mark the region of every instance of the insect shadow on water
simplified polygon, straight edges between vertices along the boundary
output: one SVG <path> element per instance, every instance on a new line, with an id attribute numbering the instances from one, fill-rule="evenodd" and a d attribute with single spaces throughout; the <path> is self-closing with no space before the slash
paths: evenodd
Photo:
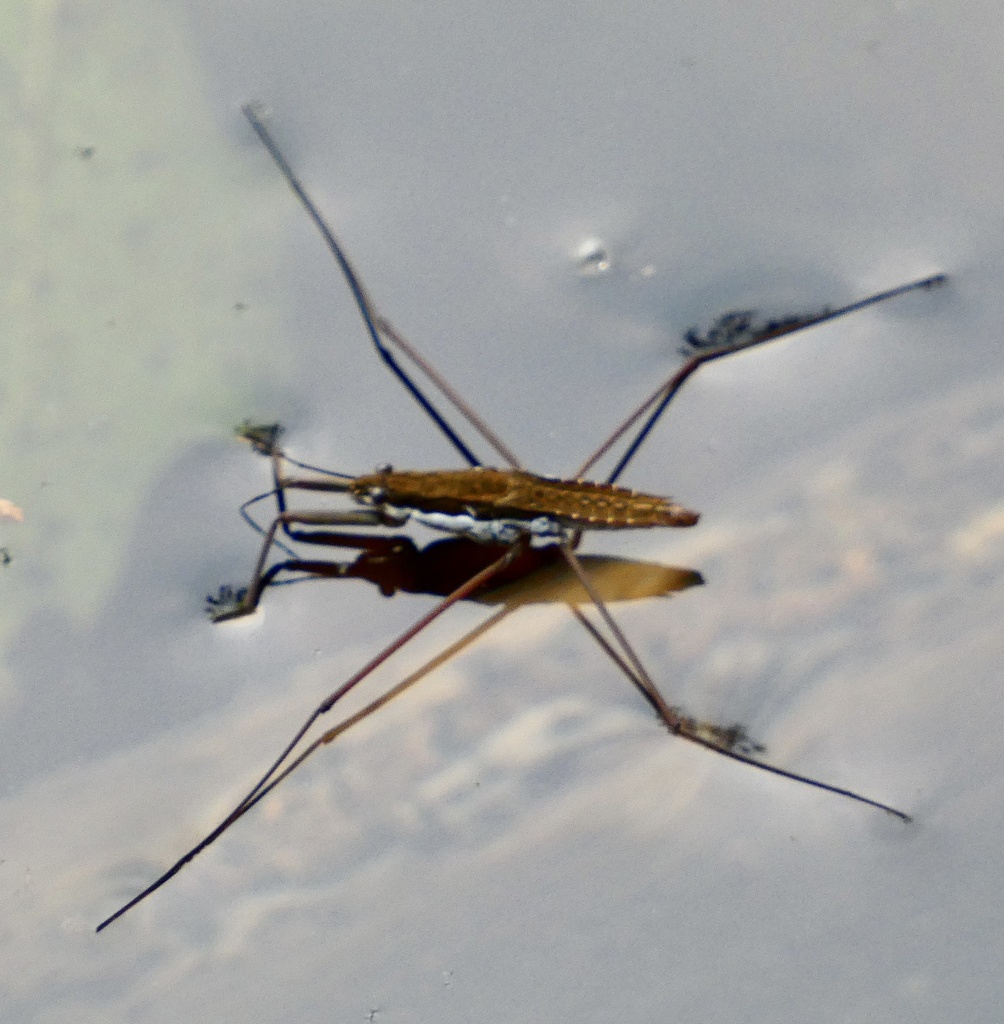
<path id="1" fill-rule="evenodd" d="M 699 516 L 668 498 L 636 492 L 616 483 L 686 380 L 702 365 L 903 294 L 944 284 L 945 274 L 927 277 L 837 308 L 762 323 L 746 311 L 724 314 L 704 335 L 689 331 L 682 349 L 684 361 L 566 481 L 524 471 L 513 452 L 448 383 L 377 310 L 341 246 L 273 140 L 254 105 L 242 111 L 320 233 L 339 266 L 379 356 L 468 465 L 461 469 L 402 473 L 387 466 L 355 477 L 300 462 L 283 452 L 279 425 L 244 423 L 237 433 L 272 462 L 273 489 L 246 502 L 240 512 L 264 539 L 248 586 L 223 588 L 206 602 L 211 617 L 218 622 L 253 613 L 267 588 L 304 579 L 355 578 L 370 580 L 387 596 L 399 591 L 437 596 L 442 599 L 320 703 L 260 779 L 219 825 L 163 874 L 99 925 L 99 932 L 161 887 L 312 755 L 464 649 L 518 607 L 533 602 L 563 602 L 595 642 L 645 698 L 669 732 L 736 761 L 885 811 L 906 823 L 912 819 L 902 811 L 862 794 L 772 765 L 756 756 L 763 751 L 739 725 L 721 726 L 693 718 L 667 703 L 606 605 L 616 601 L 669 594 L 704 582 L 694 570 L 576 552 L 584 531 L 694 526 Z M 463 600 L 501 606 L 499 610 L 375 700 L 299 749 L 313 725 L 348 693 L 450 607 Z M 486 468 L 401 362 L 399 356 L 409 361 L 508 467 Z M 351 504 L 335 509 L 298 511 L 290 508 L 286 496 L 296 490 L 347 496 Z M 407 534 L 391 532 L 412 521 L 449 535 L 420 548 Z M 295 545 L 358 550 L 353 561 L 303 557 Z M 603 482 L 586 481 L 585 474 L 622 442 L 625 449 Z M 261 528 L 248 510 L 265 498 L 275 498 L 278 510 L 269 527 Z M 347 532 L 352 528 L 381 528 L 386 532 Z M 583 604 L 594 608 L 595 621 L 583 612 Z"/>

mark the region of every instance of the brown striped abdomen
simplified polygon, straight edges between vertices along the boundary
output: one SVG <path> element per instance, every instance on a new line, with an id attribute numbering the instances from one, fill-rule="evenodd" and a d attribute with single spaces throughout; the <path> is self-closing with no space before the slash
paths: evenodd
<path id="1" fill-rule="evenodd" d="M 642 493 L 615 485 L 578 480 L 560 480 L 539 476 L 525 471 L 475 468 L 465 470 L 380 472 L 357 477 L 349 487 L 358 500 L 413 510 L 459 515 L 466 513 L 480 520 L 507 519 L 530 520 L 540 516 L 548 517 L 571 529 L 623 529 L 694 525 L 699 515 L 666 498 Z"/>

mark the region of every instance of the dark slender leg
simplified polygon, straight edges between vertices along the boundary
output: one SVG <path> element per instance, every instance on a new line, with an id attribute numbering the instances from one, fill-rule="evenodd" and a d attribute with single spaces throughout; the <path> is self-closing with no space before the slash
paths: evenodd
<path id="1" fill-rule="evenodd" d="M 487 583 L 517 556 L 523 545 L 516 544 L 498 559 L 445 598 L 380 652 L 318 705 L 266 772 L 217 828 L 148 887 L 99 925 L 96 931 L 100 931 L 164 884 L 243 815 L 261 791 L 266 788 L 288 760 L 293 751 L 318 719 L 325 714 L 343 697 L 453 605 Z"/>
<path id="2" fill-rule="evenodd" d="M 579 563 L 574 551 L 567 547 L 563 547 L 567 561 L 592 599 L 594 605 L 612 634 L 632 671 L 627 674 L 672 733 L 729 758 L 773 774 L 883 810 L 905 822 L 911 821 L 910 816 L 895 808 L 852 791 L 776 767 L 733 748 L 734 744 L 746 738 L 740 730 L 731 743 L 723 745 L 716 734 L 718 727 L 707 728 L 704 724 L 684 717 L 664 699 L 653 682 Z M 724 730 L 723 735 L 728 736 L 729 730 Z"/>
<path id="3" fill-rule="evenodd" d="M 365 326 L 380 357 L 428 415 L 465 461 L 472 466 L 480 465 L 480 461 L 398 363 L 393 354 L 383 342 L 376 324 L 376 309 L 341 245 L 319 212 L 251 104 L 247 104 L 242 109 L 253 129 L 271 156 L 320 233 L 339 266 L 358 307 Z"/>
<path id="4" fill-rule="evenodd" d="M 737 337 L 726 343 L 704 347 L 704 342 L 692 333 L 685 351 L 691 355 L 686 362 L 642 403 L 579 468 L 576 477 L 582 477 L 617 443 L 646 412 L 652 410 L 607 479 L 610 484 L 617 481 L 686 380 L 703 364 L 780 338 L 804 329 L 851 313 L 914 290 L 933 288 L 946 282 L 946 275 L 939 274 L 878 293 L 840 308 L 766 324 L 763 328 L 748 335 L 740 333 Z"/>

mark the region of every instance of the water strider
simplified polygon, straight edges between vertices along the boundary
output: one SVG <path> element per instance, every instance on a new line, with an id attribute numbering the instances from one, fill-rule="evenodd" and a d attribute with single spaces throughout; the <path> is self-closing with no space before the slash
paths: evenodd
<path id="1" fill-rule="evenodd" d="M 279 444 L 280 428 L 273 424 L 244 424 L 238 434 L 272 462 L 273 489 L 247 503 L 241 511 L 264 537 L 248 586 L 222 589 L 207 601 L 210 616 L 217 622 L 253 613 L 267 587 L 303 577 L 368 579 L 389 595 L 399 591 L 436 595 L 443 599 L 321 702 L 261 778 L 217 827 L 162 875 L 98 926 L 102 930 L 168 881 L 314 753 L 452 657 L 524 603 L 564 601 L 591 638 L 639 690 L 671 733 L 744 764 L 872 806 L 908 823 L 907 813 L 861 794 L 774 766 L 754 756 L 762 751 L 739 726 L 721 726 L 694 719 L 666 702 L 607 607 L 607 602 L 668 594 L 703 582 L 697 571 L 609 557 L 580 555 L 576 551 L 584 531 L 694 526 L 699 516 L 668 498 L 634 491 L 617 482 L 681 386 L 701 365 L 903 294 L 944 284 L 944 274 L 923 278 L 839 308 L 760 323 L 746 312 L 725 314 L 705 335 L 687 334 L 682 366 L 647 398 L 568 480 L 555 479 L 526 472 L 510 449 L 375 307 L 341 246 L 283 156 L 254 107 L 245 106 L 246 117 L 321 234 L 340 267 L 378 354 L 467 464 L 467 468 L 417 472 L 396 471 L 387 465 L 370 474 L 353 476 L 307 465 L 288 456 Z M 297 750 L 312 726 L 346 694 L 456 602 L 463 600 L 501 605 L 500 610 L 370 704 Z M 502 468 L 486 468 L 397 357 L 407 358 L 506 465 Z M 294 510 L 288 504 L 289 491 L 332 494 L 344 502 L 337 508 Z M 626 448 L 605 480 L 588 481 L 584 474 L 622 441 Z M 257 526 L 246 510 L 264 497 L 274 497 L 278 510 L 267 530 Z M 306 559 L 292 544 L 359 551 L 350 563 L 327 555 Z M 400 529 L 414 522 L 448 535 L 421 548 Z M 582 605 L 592 605 L 598 622 L 584 614 Z M 271 561 L 276 548 L 286 557 Z"/>

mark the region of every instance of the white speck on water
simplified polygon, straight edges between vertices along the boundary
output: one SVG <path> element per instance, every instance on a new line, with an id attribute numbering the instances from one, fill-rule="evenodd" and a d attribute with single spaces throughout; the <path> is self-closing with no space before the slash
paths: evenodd
<path id="1" fill-rule="evenodd" d="M 596 238 L 588 238 L 579 245 L 574 256 L 580 275 L 590 277 L 605 274 L 611 269 L 612 261 L 608 250 L 602 241 Z"/>

